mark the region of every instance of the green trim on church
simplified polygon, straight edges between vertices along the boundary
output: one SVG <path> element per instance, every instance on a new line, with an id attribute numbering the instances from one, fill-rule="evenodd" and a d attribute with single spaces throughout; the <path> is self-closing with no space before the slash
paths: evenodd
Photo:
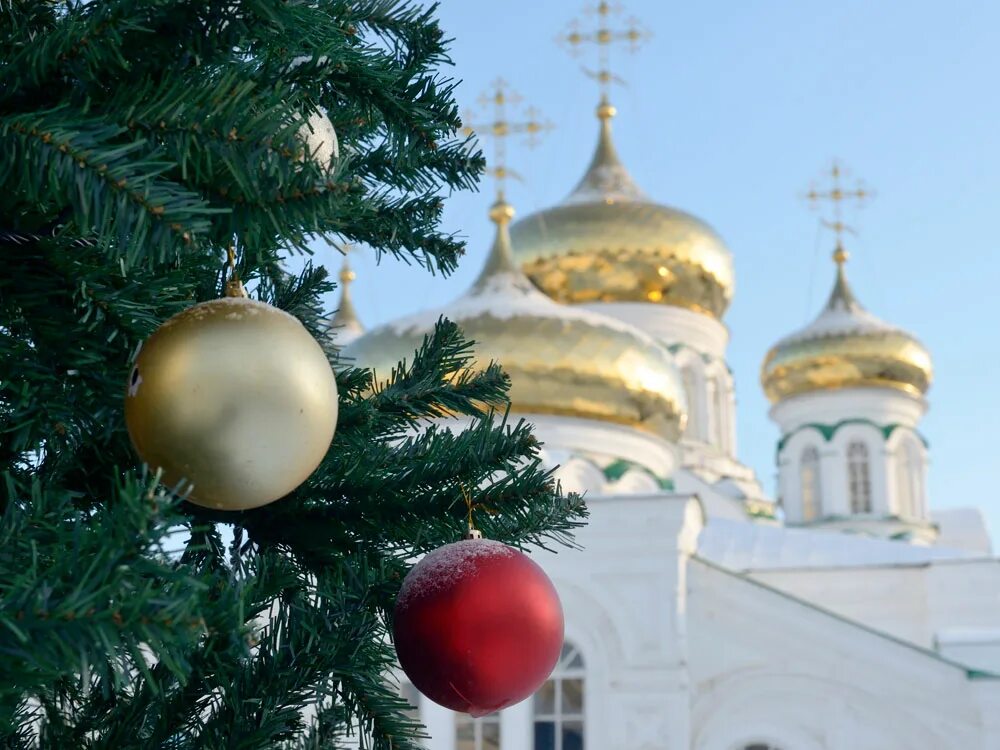
<path id="1" fill-rule="evenodd" d="M 894 423 L 887 425 L 880 425 L 871 420 L 864 418 L 851 418 L 842 420 L 834 424 L 811 423 L 803 425 L 780 439 L 777 445 L 777 455 L 781 452 L 789 440 L 798 433 L 807 429 L 813 429 L 819 432 L 826 442 L 830 442 L 842 426 L 853 424 L 864 424 L 874 427 L 882 433 L 884 440 L 888 440 L 896 429 L 904 426 L 898 423 Z M 925 446 L 929 449 L 929 442 L 919 431 L 913 431 Z"/>
<path id="2" fill-rule="evenodd" d="M 625 459 L 617 459 L 601 469 L 606 479 L 610 482 L 618 482 L 626 472 L 633 469 L 636 469 L 652 477 L 657 483 L 660 489 L 668 491 L 674 490 L 674 483 L 672 479 L 658 477 L 645 467 Z"/>
<path id="3" fill-rule="evenodd" d="M 671 354 L 675 354 L 682 349 L 686 349 L 691 351 L 698 355 L 702 359 L 704 363 L 709 364 L 713 361 L 713 357 L 709 354 L 701 351 L 683 342 L 678 342 L 665 346 Z"/>

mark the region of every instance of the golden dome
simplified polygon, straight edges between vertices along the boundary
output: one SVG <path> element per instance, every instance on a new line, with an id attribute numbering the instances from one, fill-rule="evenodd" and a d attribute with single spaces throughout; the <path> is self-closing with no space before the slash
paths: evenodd
<path id="1" fill-rule="evenodd" d="M 651 202 L 636 185 L 620 161 L 611 138 L 611 120 L 616 110 L 604 101 L 598 108 L 600 134 L 596 152 L 582 180 L 568 197 L 558 205 L 526 217 L 510 228 L 514 255 L 525 274 L 549 297 L 564 303 L 611 302 L 652 302 L 686 308 L 721 318 L 732 299 L 734 283 L 732 256 L 718 235 L 706 223 L 682 211 Z"/>
<path id="2" fill-rule="evenodd" d="M 932 382 L 932 360 L 926 348 L 912 335 L 877 318 L 862 307 L 851 291 L 844 272 L 845 253 L 839 246 L 834 256 L 838 266 L 836 281 L 828 303 L 820 314 L 809 326 L 779 341 L 768 353 L 762 366 L 761 381 L 767 397 L 773 403 L 794 395 L 821 390 L 855 387 L 889 387 L 922 397 Z"/>
<path id="3" fill-rule="evenodd" d="M 338 308 L 327 324 L 329 340 L 339 347 L 345 346 L 363 333 L 364 328 L 356 312 L 350 292 L 350 285 L 356 278 L 355 272 L 350 268 L 346 251 L 342 261 L 342 267 L 339 275 L 341 294 Z"/>
<path id="4" fill-rule="evenodd" d="M 524 413 L 565 415 L 629 425 L 677 442 L 687 421 L 683 389 L 671 356 L 661 344 L 629 325 L 589 311 L 560 305 L 541 294 L 517 269 L 511 257 L 508 224 L 514 212 L 500 201 L 490 213 L 497 226 L 496 238 L 485 268 L 472 288 L 452 304 L 375 328 L 346 347 L 344 355 L 386 377 L 400 359 L 410 359 L 441 315 L 455 321 L 475 344 L 472 369 L 479 369 L 496 360 L 510 376 L 512 411 Z"/>

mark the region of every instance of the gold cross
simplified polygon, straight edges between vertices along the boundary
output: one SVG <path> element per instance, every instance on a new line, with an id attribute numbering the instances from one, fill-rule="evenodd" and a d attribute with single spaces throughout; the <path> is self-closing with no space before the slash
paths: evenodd
<path id="1" fill-rule="evenodd" d="M 570 22 L 567 32 L 557 37 L 557 42 L 567 47 L 571 55 L 575 57 L 579 55 L 583 46 L 588 44 L 595 45 L 598 51 L 598 71 L 591 71 L 584 68 L 585 73 L 599 82 L 603 102 L 607 100 L 611 82 L 623 82 L 610 70 L 610 56 L 611 46 L 616 43 L 627 43 L 630 52 L 636 51 L 651 35 L 649 31 L 642 27 L 637 19 L 631 17 L 626 20 L 626 27 L 622 29 L 610 29 L 611 15 L 621 15 L 622 9 L 620 4 L 613 5 L 603 0 L 595 6 L 588 6 L 585 10 L 586 15 L 596 16 L 596 27 L 588 31 L 581 30 L 579 19 Z"/>
<path id="2" fill-rule="evenodd" d="M 842 216 L 842 204 L 848 200 L 856 200 L 859 208 L 863 206 L 865 201 L 874 196 L 874 192 L 864 187 L 863 182 L 859 180 L 855 189 L 847 189 L 841 186 L 841 178 L 845 176 L 845 171 L 837 160 L 834 160 L 829 172 L 830 182 L 829 188 L 825 190 L 820 190 L 813 186 L 805 194 L 806 200 L 810 203 L 810 207 L 818 209 L 823 202 L 829 202 L 832 206 L 833 214 L 831 219 L 821 218 L 822 225 L 833 230 L 836 237 L 836 246 L 834 254 L 835 261 L 839 264 L 846 262 L 848 256 L 843 247 L 842 237 L 845 232 L 856 234 L 855 230 L 844 222 Z"/>
<path id="3" fill-rule="evenodd" d="M 475 133 L 482 137 L 490 138 L 493 143 L 492 166 L 487 168 L 487 173 L 495 178 L 498 202 L 503 202 L 505 182 L 507 178 L 521 179 L 520 175 L 506 165 L 506 140 L 514 134 L 525 134 L 525 145 L 531 148 L 538 144 L 541 135 L 554 127 L 549 121 L 543 120 L 539 111 L 531 106 L 523 108 L 524 120 L 514 122 L 509 118 L 508 108 L 520 105 L 523 100 L 503 78 L 498 78 L 490 85 L 491 90 L 481 95 L 477 100 L 484 114 L 479 118 L 474 110 L 467 110 L 463 115 L 464 125 L 461 132 L 467 136 Z"/>

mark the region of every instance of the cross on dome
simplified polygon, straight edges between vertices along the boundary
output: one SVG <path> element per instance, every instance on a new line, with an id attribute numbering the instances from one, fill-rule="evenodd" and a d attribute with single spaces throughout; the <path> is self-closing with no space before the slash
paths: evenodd
<path id="1" fill-rule="evenodd" d="M 612 72 L 610 62 L 611 45 L 624 43 L 630 52 L 635 52 L 652 34 L 634 17 L 628 17 L 623 28 L 616 29 L 610 28 L 611 17 L 622 14 L 622 7 L 619 3 L 612 4 L 603 0 L 595 6 L 588 6 L 584 11 L 586 15 L 594 17 L 596 21 L 596 28 L 584 31 L 578 18 L 570 22 L 565 33 L 557 37 L 557 43 L 567 48 L 572 56 L 576 57 L 580 55 L 585 45 L 593 45 L 597 49 L 598 67 L 596 71 L 583 69 L 588 76 L 598 81 L 601 95 L 601 106 L 597 112 L 602 119 L 614 116 L 614 108 L 610 105 L 608 97 L 611 83 L 623 83 L 622 79 Z"/>
<path id="2" fill-rule="evenodd" d="M 866 188 L 860 179 L 854 189 L 849 189 L 842 186 L 841 179 L 847 175 L 840 163 L 835 158 L 828 173 L 830 180 L 828 189 L 818 189 L 814 184 L 804 196 L 812 208 L 817 209 L 825 203 L 829 203 L 832 210 L 832 219 L 821 218 L 822 225 L 834 231 L 836 239 L 836 244 L 833 258 L 840 267 L 848 260 L 848 254 L 844 248 L 842 239 L 845 232 L 856 234 L 856 230 L 843 221 L 842 208 L 844 201 L 855 200 L 859 208 L 863 206 L 867 200 L 874 196 L 874 192 Z"/>
<path id="3" fill-rule="evenodd" d="M 521 179 L 521 175 L 507 167 L 506 143 L 508 138 L 516 134 L 525 134 L 525 146 L 532 148 L 539 143 L 541 135 L 554 127 L 549 121 L 542 119 L 541 113 L 533 106 L 523 108 L 523 119 L 513 120 L 508 108 L 520 105 L 524 100 L 503 78 L 499 77 L 490 84 L 490 90 L 482 94 L 477 100 L 483 113 L 481 117 L 473 110 L 468 110 L 463 114 L 464 126 L 462 130 L 463 134 L 492 139 L 493 147 L 492 165 L 486 171 L 496 180 L 496 207 L 506 205 L 504 190 L 507 178 Z"/>

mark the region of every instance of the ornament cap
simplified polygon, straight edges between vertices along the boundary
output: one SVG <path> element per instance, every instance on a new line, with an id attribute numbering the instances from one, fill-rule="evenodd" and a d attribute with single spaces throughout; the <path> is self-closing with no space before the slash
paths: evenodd
<path id="1" fill-rule="evenodd" d="M 244 286 L 239 278 L 234 277 L 227 281 L 225 288 L 225 297 L 246 298 L 249 296 Z"/>
<path id="2" fill-rule="evenodd" d="M 463 536 L 463 540 L 478 540 L 483 539 L 483 535 L 481 531 L 477 529 L 470 523 L 467 528 L 466 532 Z"/>

